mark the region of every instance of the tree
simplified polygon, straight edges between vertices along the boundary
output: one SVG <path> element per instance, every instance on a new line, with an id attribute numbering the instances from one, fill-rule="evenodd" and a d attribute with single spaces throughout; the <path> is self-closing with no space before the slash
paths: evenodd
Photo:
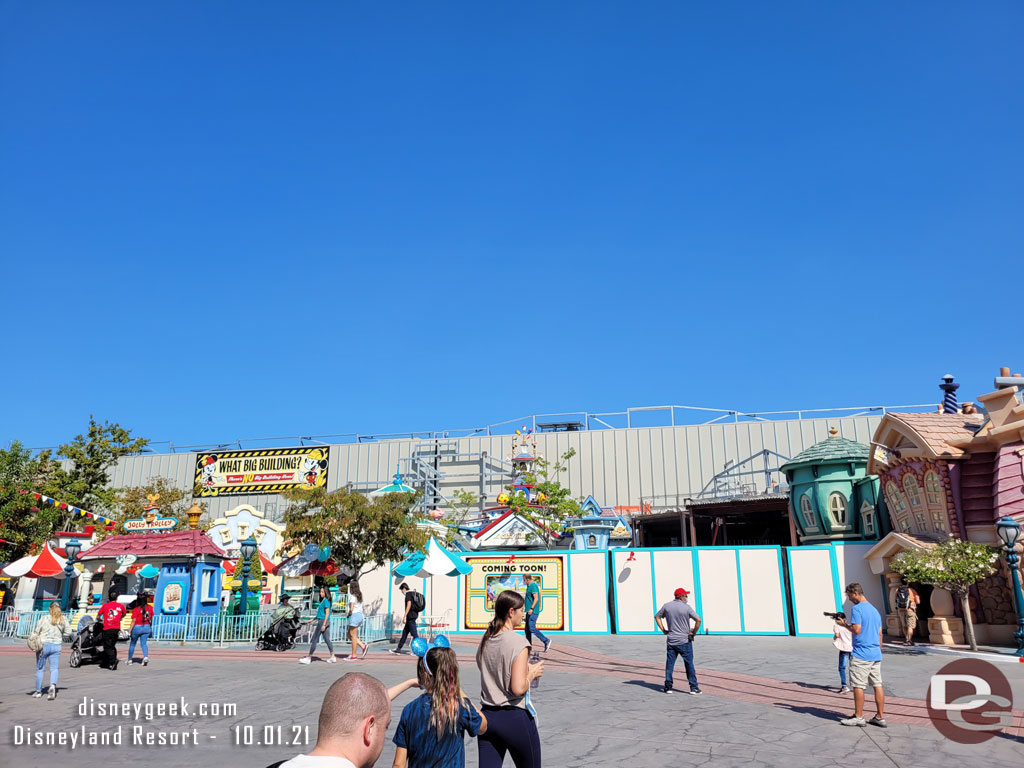
<path id="1" fill-rule="evenodd" d="M 117 462 L 120 457 L 141 452 L 150 442 L 144 438 L 132 438 L 130 430 L 106 421 L 100 425 L 91 414 L 86 435 L 79 434 L 69 442 L 59 447 L 57 455 L 71 461 L 71 468 L 66 473 L 65 488 L 71 502 L 90 510 L 106 510 L 114 504 L 117 492 L 109 486 L 109 471 Z"/>
<path id="2" fill-rule="evenodd" d="M 567 468 L 567 462 L 575 456 L 575 449 L 570 449 L 553 463 L 538 456 L 534 462 L 534 471 L 523 475 L 521 479 L 524 484 L 533 485 L 537 503 L 531 503 L 524 494 L 514 492 L 514 486 L 506 486 L 509 493 L 508 507 L 513 511 L 534 523 L 541 532 L 540 537 L 542 542 L 549 546 L 555 538 L 560 537 L 563 533 L 572 531 L 572 520 L 582 516 L 582 509 L 580 501 L 571 497 L 571 491 L 560 484 L 556 478 Z"/>
<path id="3" fill-rule="evenodd" d="M 458 527 L 462 525 L 466 520 L 479 506 L 480 499 L 475 493 L 462 489 L 458 489 L 452 494 L 453 498 L 449 501 L 447 514 L 440 522 L 447 527 L 446 541 L 445 545 L 450 547 L 459 535 Z"/>
<path id="4" fill-rule="evenodd" d="M 972 651 L 977 649 L 969 602 L 970 587 L 992 575 L 996 569 L 995 564 L 999 556 L 999 550 L 988 546 L 955 538 L 950 538 L 931 548 L 918 551 L 903 551 L 891 561 L 890 568 L 910 581 L 939 587 L 947 590 L 959 599 L 963 615 L 966 637 Z"/>
<path id="5" fill-rule="evenodd" d="M 420 550 L 426 543 L 428 535 L 411 520 L 410 511 L 416 495 L 408 493 L 391 493 L 370 499 L 356 492 L 343 489 L 331 493 L 318 489 L 290 489 L 284 493 L 291 503 L 284 516 L 286 528 L 283 550 L 314 544 L 322 548 L 330 547 L 330 557 L 344 573 L 355 579 L 390 560 L 399 560 L 409 551 Z"/>
<path id="6" fill-rule="evenodd" d="M 35 499 L 34 494 L 38 493 L 57 498 L 63 498 L 65 488 L 61 485 L 65 475 L 47 450 L 35 455 L 16 440 L 8 449 L 0 449 L 0 561 L 8 562 L 38 551 L 41 546 L 60 527 L 62 511 L 55 506 L 49 506 Z"/>
<path id="7" fill-rule="evenodd" d="M 191 491 L 176 488 L 168 478 L 157 477 L 149 484 L 118 489 L 113 489 L 110 518 L 116 522 L 112 531 L 104 528 L 97 531 L 97 541 L 101 540 L 112 533 L 125 534 L 124 522 L 128 520 L 142 518 L 145 510 L 152 502 L 150 497 L 155 496 L 159 497 L 155 502 L 162 517 L 172 517 L 179 522 L 173 530 L 183 530 L 188 528 L 187 510 L 192 506 L 193 499 Z M 205 502 L 199 502 L 205 513 L 207 507 Z"/>

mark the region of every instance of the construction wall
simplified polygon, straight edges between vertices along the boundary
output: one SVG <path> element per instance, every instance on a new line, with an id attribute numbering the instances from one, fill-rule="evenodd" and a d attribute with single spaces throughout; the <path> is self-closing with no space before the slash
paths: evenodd
<path id="1" fill-rule="evenodd" d="M 850 582 L 860 582 L 870 603 L 884 614 L 886 609 L 880 577 L 872 574 L 864 555 L 873 542 L 782 548 L 775 546 L 617 549 L 606 552 L 547 551 L 497 552 L 463 555 L 474 570 L 469 576 L 404 580 L 427 598 L 426 614 L 441 632 L 482 632 L 492 615 L 487 586 L 496 594 L 505 588 L 525 592 L 522 574 L 532 573 L 540 585 L 544 599 L 538 627 L 546 633 L 601 634 L 614 630 L 621 634 L 660 634 L 653 616 L 680 586 L 691 592 L 689 601 L 703 620 L 701 634 L 832 636 L 832 622 L 822 612 L 843 610 L 844 588 Z M 391 613 L 398 632 L 405 603 L 389 565 L 362 578 L 366 614 Z"/>
<path id="2" fill-rule="evenodd" d="M 613 551 L 614 595 L 617 632 L 627 634 L 646 634 L 659 633 L 653 616 L 663 604 L 674 599 L 674 589 L 681 587 L 691 592 L 689 601 L 703 620 L 701 634 L 789 634 L 781 548 L 773 546 L 760 547 L 655 548 Z"/>

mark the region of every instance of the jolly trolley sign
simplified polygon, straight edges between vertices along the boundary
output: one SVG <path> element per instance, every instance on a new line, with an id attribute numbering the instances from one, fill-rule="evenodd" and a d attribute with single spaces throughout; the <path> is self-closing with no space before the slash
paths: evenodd
<path id="1" fill-rule="evenodd" d="M 196 461 L 195 482 L 199 490 L 198 495 L 204 497 L 249 494 L 275 494 L 289 488 L 318 488 L 326 485 L 328 473 L 329 456 L 327 447 L 302 447 L 245 451 L 226 451 L 198 454 Z"/>

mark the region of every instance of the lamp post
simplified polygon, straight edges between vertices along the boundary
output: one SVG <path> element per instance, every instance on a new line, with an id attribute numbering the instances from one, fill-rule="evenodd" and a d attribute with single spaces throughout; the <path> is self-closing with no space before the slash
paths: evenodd
<path id="1" fill-rule="evenodd" d="M 70 583 L 74 570 L 74 564 L 81 549 L 81 545 L 77 538 L 73 538 L 65 544 L 67 559 L 64 568 L 65 579 L 62 591 L 61 606 L 63 612 L 67 612 L 70 593 Z"/>
<path id="2" fill-rule="evenodd" d="M 1021 530 L 1020 525 L 1010 517 L 1005 516 L 1000 518 L 996 525 L 997 532 L 1003 543 L 1007 563 L 1011 573 L 1013 594 L 1018 627 L 1013 636 L 1017 642 L 1016 656 L 1024 657 L 1024 598 L 1022 594 L 1018 566 L 1020 559 L 1014 548 L 1020 536 Z"/>
<path id="3" fill-rule="evenodd" d="M 240 614 L 244 615 L 247 611 L 248 583 L 251 570 L 250 562 L 258 547 L 257 543 L 254 538 L 251 536 L 243 541 L 240 546 L 242 564 L 241 595 L 240 606 L 236 606 L 236 615 Z"/>

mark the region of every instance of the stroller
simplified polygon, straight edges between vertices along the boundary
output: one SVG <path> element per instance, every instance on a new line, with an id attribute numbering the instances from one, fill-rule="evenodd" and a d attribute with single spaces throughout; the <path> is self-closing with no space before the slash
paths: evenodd
<path id="1" fill-rule="evenodd" d="M 83 616 L 79 621 L 77 629 L 72 641 L 69 663 L 72 668 L 79 668 L 84 660 L 91 661 L 98 661 L 103 653 L 102 638 L 102 623 L 94 620 L 91 616 Z"/>
<path id="2" fill-rule="evenodd" d="M 271 624 L 266 631 L 256 643 L 256 650 L 270 650 L 282 652 L 294 648 L 296 635 L 301 622 L 298 616 L 298 611 L 296 610 L 289 614 L 283 616 Z"/>

